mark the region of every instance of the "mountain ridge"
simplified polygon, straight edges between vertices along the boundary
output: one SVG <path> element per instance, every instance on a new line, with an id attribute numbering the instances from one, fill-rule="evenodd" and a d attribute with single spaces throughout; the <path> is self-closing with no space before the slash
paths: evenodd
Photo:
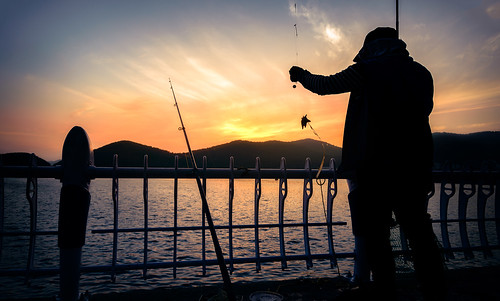
<path id="1" fill-rule="evenodd" d="M 255 165 L 255 158 L 260 156 L 262 168 L 270 168 L 279 167 L 281 157 L 285 157 L 287 161 L 287 168 L 300 168 L 304 166 L 306 157 L 310 157 L 313 168 L 319 166 L 323 156 L 323 149 L 321 141 L 310 139 L 303 139 L 290 142 L 284 142 L 275 140 L 263 142 L 254 142 L 243 140 L 237 140 L 207 148 L 198 149 L 193 151 L 198 166 L 202 166 L 202 157 L 207 156 L 207 167 L 225 167 L 229 166 L 229 159 L 232 155 L 234 159 L 236 167 L 247 168 L 253 168 Z M 189 154 L 185 153 L 175 153 L 125 140 L 123 141 L 115 142 L 94 150 L 94 162 L 96 166 L 112 166 L 113 155 L 117 153 L 119 166 L 143 166 L 143 159 L 144 155 L 148 155 L 148 165 L 152 167 L 170 167 L 174 166 L 175 156 L 179 156 L 179 167 L 188 167 L 187 160 L 181 159 Z M 341 155 L 341 148 L 324 142 L 325 148 L 325 157 L 333 157 L 338 161 Z"/>
<path id="2" fill-rule="evenodd" d="M 303 168 L 307 157 L 311 159 L 312 167 L 317 169 L 323 156 L 323 149 L 320 141 L 308 138 L 289 142 L 274 140 L 262 142 L 255 142 L 244 140 L 237 140 L 207 148 L 198 149 L 193 151 L 197 161 L 197 165 L 201 167 L 203 155 L 207 157 L 207 167 L 229 167 L 229 157 L 233 156 L 237 167 L 251 168 L 255 167 L 255 158 L 260 157 L 263 168 L 278 168 L 281 157 L 286 157 L 287 168 Z M 500 169 L 500 131 L 485 131 L 466 134 L 461 134 L 442 132 L 433 133 L 434 147 L 434 169 L 449 169 L 456 170 L 465 169 L 478 170 L 486 168 Z M 341 148 L 325 142 L 325 164 L 328 164 L 328 160 L 334 157 L 338 165 L 341 161 Z M 173 166 L 174 155 L 187 158 L 179 161 L 180 166 L 185 167 L 188 160 L 187 153 L 173 153 L 166 151 L 171 157 L 164 166 Z M 141 162 L 136 161 L 134 166 L 143 166 Z"/>
<path id="3" fill-rule="evenodd" d="M 255 142 L 244 140 L 236 140 L 211 147 L 193 150 L 198 166 L 202 166 L 202 157 L 207 156 L 207 168 L 225 168 L 229 166 L 229 158 L 234 156 L 235 168 L 255 168 L 255 157 L 260 157 L 262 168 L 279 168 L 281 156 L 286 158 L 287 168 L 303 168 L 306 158 L 310 157 L 312 167 L 317 169 L 323 157 L 323 149 L 322 142 L 311 138 L 288 142 L 273 140 L 262 142 Z M 500 169 L 500 131 L 486 131 L 467 134 L 461 134 L 441 132 L 433 133 L 434 145 L 434 169 L 451 169 L 456 170 L 465 169 L 478 170 L 486 168 Z M 144 145 L 128 140 L 121 140 L 101 147 L 94 150 L 94 164 L 99 167 L 112 166 L 114 153 L 118 155 L 118 165 L 125 167 L 144 167 L 144 155 L 148 154 L 148 166 L 153 167 L 174 167 L 175 156 L 179 156 L 179 167 L 188 167 L 188 156 L 186 152 L 175 153 L 155 147 Z M 2 165 L 25 165 L 30 154 L 24 153 L 2 154 Z M 324 142 L 325 150 L 325 165 L 333 157 L 339 165 L 341 159 L 341 148 Z M 39 165 L 47 165 L 41 160 Z"/>

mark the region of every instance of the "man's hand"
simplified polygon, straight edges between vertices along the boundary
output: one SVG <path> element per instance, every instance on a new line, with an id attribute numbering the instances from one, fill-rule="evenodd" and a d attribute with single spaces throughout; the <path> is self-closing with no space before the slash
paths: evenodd
<path id="1" fill-rule="evenodd" d="M 294 66 L 290 68 L 289 72 L 290 76 L 290 79 L 292 82 L 296 82 L 301 80 L 305 71 L 305 70 L 297 66 Z"/>

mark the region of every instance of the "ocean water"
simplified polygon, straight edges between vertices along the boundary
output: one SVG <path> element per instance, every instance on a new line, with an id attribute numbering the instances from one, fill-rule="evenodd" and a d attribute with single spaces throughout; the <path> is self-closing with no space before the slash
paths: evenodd
<path id="1" fill-rule="evenodd" d="M 141 270 L 117 273 L 115 282 L 111 281 L 110 273 L 88 273 L 81 276 L 81 290 L 94 293 L 176 286 L 218 284 L 222 282 L 218 266 L 208 266 L 204 276 L 201 267 L 178 267 L 175 279 L 172 268 L 149 270 L 145 280 Z M 97 179 L 92 181 L 90 189 L 92 197 L 87 228 L 86 244 L 83 249 L 82 262 L 83 266 L 110 265 L 112 260 L 113 233 L 91 233 L 97 229 L 113 229 L 113 205 L 110 179 Z M 290 261 L 286 270 L 282 271 L 280 262 L 262 264 L 262 271 L 256 272 L 255 264 L 236 264 L 231 277 L 233 282 L 280 280 L 302 277 L 333 277 L 340 273 L 344 275 L 352 271 L 353 261 L 349 259 L 339 259 L 339 269 L 332 269 L 328 260 L 315 260 L 313 268 L 307 270 L 305 261 Z M 174 219 L 173 179 L 149 179 L 148 227 L 172 227 Z M 143 181 L 138 179 L 119 179 L 119 228 L 144 228 Z M 29 206 L 25 196 L 26 179 L 5 179 L 5 231 L 29 231 Z M 0 298 L 52 296 L 58 294 L 59 276 L 34 276 L 25 284 L 25 277 L 0 277 Z M 60 183 L 53 179 L 38 179 L 38 231 L 57 231 Z M 352 252 L 354 240 L 351 232 L 350 215 L 347 199 L 348 189 L 345 180 L 339 180 L 338 194 L 334 201 L 333 212 L 333 221 L 342 221 L 348 224 L 332 227 L 336 252 Z M 177 226 L 200 226 L 202 222 L 201 202 L 195 179 L 179 179 Z M 235 180 L 233 207 L 233 225 L 254 224 L 254 180 Z M 207 184 L 207 198 L 215 225 L 228 225 L 229 190 L 228 179 L 208 179 Z M 3 237 L 3 246 L 0 261 L 0 269 L 26 269 L 29 237 L 19 237 Z M 117 264 L 137 264 L 143 262 L 144 232 L 118 233 Z M 279 185 L 277 180 L 263 179 L 259 211 L 259 224 L 278 224 L 278 205 Z M 148 232 L 148 262 L 172 261 L 174 251 L 173 232 Z M 57 235 L 37 236 L 34 262 L 35 268 L 48 268 L 59 267 L 59 250 L 57 246 Z M 178 232 L 177 261 L 202 260 L 202 230 Z M 302 222 L 302 196 L 303 180 L 288 180 L 288 194 L 285 203 L 285 223 Z M 254 229 L 233 229 L 233 258 L 254 257 Z M 309 209 L 309 222 L 325 222 L 326 188 L 315 183 Z M 260 229 L 260 256 L 280 256 L 278 227 Z M 456 252 L 456 258 L 447 262 L 448 268 L 456 268 L 499 264 L 500 252 L 494 251 L 495 258 L 485 258 L 481 252 L 475 252 L 474 260 L 465 260 L 462 254 Z M 304 248 L 302 227 L 285 228 L 287 255 L 304 254 Z M 326 227 L 311 227 L 309 235 L 312 254 L 328 253 L 328 247 Z M 461 246 L 458 223 L 450 223 L 448 227 L 452 246 Z M 429 211 L 435 219 L 439 217 L 439 185 L 436 185 L 437 194 L 429 201 Z M 217 234 L 226 259 L 229 247 L 228 230 L 218 229 Z M 480 245 L 477 225 L 470 223 L 468 234 L 472 245 Z M 208 229 L 205 234 L 207 259 L 216 259 Z M 498 244 L 494 222 L 487 222 L 489 244 Z M 449 201 L 449 218 L 457 218 L 458 201 L 456 196 Z M 494 194 L 487 202 L 487 217 L 494 217 Z M 476 217 L 474 196 L 468 208 L 468 217 Z M 440 225 L 435 223 L 435 234 L 441 239 Z M 403 267 L 412 265 L 404 262 Z"/>

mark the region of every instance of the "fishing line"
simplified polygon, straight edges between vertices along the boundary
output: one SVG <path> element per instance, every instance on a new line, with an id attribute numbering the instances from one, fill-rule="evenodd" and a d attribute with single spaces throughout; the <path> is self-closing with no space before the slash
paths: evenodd
<path id="1" fill-rule="evenodd" d="M 297 26 L 298 20 L 297 7 L 297 3 L 294 4 L 295 12 L 295 17 L 296 21 L 294 25 L 294 32 L 295 50 L 296 62 L 296 66 L 298 66 L 298 30 Z M 296 84 L 293 84 L 292 88 L 296 88 Z"/>
<path id="2" fill-rule="evenodd" d="M 319 184 L 318 180 L 318 178 L 320 174 L 323 167 L 325 158 L 326 152 L 325 146 L 323 141 L 319 135 L 314 129 L 311 125 L 310 121 L 307 117 L 307 114 L 303 116 L 301 121 L 302 129 L 308 125 L 315 135 L 317 136 L 321 143 L 323 150 L 323 156 L 318 172 L 316 176 L 316 180 Z M 295 14 L 296 22 L 294 25 L 295 41 L 296 63 L 297 66 L 298 64 L 298 58 L 299 54 L 298 49 L 298 31 L 297 24 L 298 22 L 297 3 L 294 3 Z M 294 83 L 293 88 L 296 88 L 296 85 Z"/>
<path id="3" fill-rule="evenodd" d="M 322 146 L 323 152 L 322 160 L 315 178 L 316 183 L 320 186 L 321 196 L 324 211 L 325 221 L 327 221 L 326 207 L 325 205 L 323 191 L 322 187 L 325 183 L 327 179 L 320 179 L 319 176 L 322 170 L 324 163 L 326 155 L 326 149 L 325 144 L 319 135 L 311 125 L 311 121 L 307 118 L 307 114 L 302 117 L 301 122 L 302 129 L 303 129 L 308 126 L 310 127 L 310 128 L 320 141 Z"/>
<path id="4" fill-rule="evenodd" d="M 316 183 L 320 188 L 323 211 L 326 223 L 328 223 L 327 211 L 324 199 L 323 189 L 323 185 L 326 183 L 326 179 L 320 179 L 319 176 L 323 168 L 326 155 L 326 149 L 325 144 L 319 135 L 313 127 L 312 128 L 311 121 L 307 118 L 307 114 L 302 117 L 301 121 L 302 129 L 308 126 L 313 131 L 314 135 L 318 138 L 321 143 L 323 151 L 322 160 L 315 178 Z M 298 22 L 297 3 L 294 4 L 296 23 L 295 21 L 294 28 L 295 54 L 296 58 L 296 64 L 298 67 L 298 56 L 299 58 L 298 41 L 299 36 L 298 33 L 298 28 L 297 24 Z M 337 263 L 337 272 L 340 277 L 340 268 Z M 293 84 L 292 88 L 296 88 L 296 84 Z"/>
<path id="5" fill-rule="evenodd" d="M 294 24 L 295 34 L 295 42 L 296 58 L 296 65 L 298 65 L 298 33 L 297 24 Z"/>
<path id="6" fill-rule="evenodd" d="M 325 205 L 323 192 L 322 185 L 324 185 L 327 179 L 320 179 L 318 178 L 322 170 L 324 163 L 326 154 L 326 150 L 325 145 L 323 141 L 319 135 L 314 129 L 311 124 L 309 119 L 307 119 L 307 114 L 302 117 L 301 123 L 302 125 L 302 129 L 308 125 L 315 135 L 317 136 L 321 143 L 323 151 L 323 154 L 320 166 L 316 175 L 315 179 L 316 183 L 320 186 L 324 215 L 325 215 L 325 222 L 327 219 L 326 209 Z M 298 46 L 298 37 L 299 39 L 298 30 L 298 25 L 297 27 L 298 20 L 297 3 L 294 3 L 295 15 L 294 34 L 295 48 L 296 64 L 298 67 L 298 59 L 299 55 Z M 296 84 L 293 84 L 292 88 L 296 88 Z"/>
<path id="7" fill-rule="evenodd" d="M 323 154 L 321 163 L 315 178 L 316 183 L 319 187 L 320 189 L 324 215 L 325 219 L 325 222 L 328 223 L 328 219 L 327 214 L 323 191 L 323 186 L 326 182 L 326 179 L 320 179 L 319 176 L 322 170 L 324 163 L 326 155 L 326 149 L 325 144 L 319 135 L 311 125 L 311 121 L 307 118 L 307 114 L 302 117 L 301 121 L 302 129 L 306 127 L 307 127 L 307 124 L 316 136 L 317 136 L 321 143 L 323 151 Z M 337 268 L 337 272 L 340 277 L 341 274 L 339 265 L 338 262 L 336 266 Z"/>

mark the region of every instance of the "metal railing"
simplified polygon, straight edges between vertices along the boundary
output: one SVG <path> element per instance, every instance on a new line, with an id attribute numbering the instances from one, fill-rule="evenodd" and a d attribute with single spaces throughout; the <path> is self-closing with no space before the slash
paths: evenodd
<path id="1" fill-rule="evenodd" d="M 200 225 L 178 226 L 177 221 L 178 179 L 192 178 L 196 176 L 191 168 L 178 168 L 178 157 L 173 168 L 149 168 L 148 157 L 144 156 L 144 166 L 135 168 L 118 166 L 118 155 L 114 156 L 113 167 L 95 167 L 90 164 L 69 163 L 66 153 L 70 151 L 63 150 L 63 166 L 39 167 L 34 159 L 29 166 L 3 166 L 0 161 L 0 261 L 2 256 L 3 238 L 9 236 L 29 236 L 28 258 L 25 269 L 0 269 L 0 276 L 23 275 L 27 278 L 42 274 L 54 274 L 63 273 L 63 249 L 81 249 L 81 243 L 67 242 L 61 227 L 65 212 L 75 215 L 74 210 L 63 210 L 63 204 L 78 202 L 73 194 L 71 199 L 65 201 L 61 191 L 61 205 L 59 231 L 37 231 L 37 210 L 38 178 L 61 179 L 63 188 L 77 186 L 85 190 L 92 179 L 103 178 L 112 179 L 113 227 L 106 229 L 91 229 L 92 234 L 112 233 L 112 243 L 112 256 L 110 264 L 77 267 L 77 272 L 109 272 L 113 280 L 117 272 L 128 270 L 142 270 L 144 277 L 150 269 L 171 268 L 175 278 L 177 267 L 201 266 L 205 275 L 207 266 L 217 264 L 216 259 L 206 259 L 205 232 L 207 228 L 204 221 Z M 346 225 L 346 221 L 333 221 L 333 203 L 337 193 L 337 180 L 343 176 L 336 174 L 334 159 L 321 171 L 318 178 L 326 185 L 326 222 L 309 222 L 309 203 L 313 193 L 313 181 L 318 170 L 311 168 L 310 160 L 306 159 L 304 169 L 286 169 L 286 160 L 282 157 L 279 169 L 262 169 L 258 157 L 254 169 L 236 169 L 232 157 L 228 168 L 208 168 L 204 157 L 203 166 L 198 171 L 206 191 L 207 179 L 228 179 L 229 191 L 228 225 L 216 225 L 216 228 L 227 232 L 229 241 L 226 262 L 232 272 L 236 264 L 254 263 L 256 271 L 260 271 L 262 262 L 279 262 L 284 270 L 289 261 L 305 261 L 307 269 L 313 266 L 313 260 L 329 260 L 331 267 L 337 266 L 337 259 L 354 257 L 354 252 L 336 252 L 333 231 L 334 226 Z M 440 218 L 432 222 L 439 224 L 443 251 L 447 258 L 454 258 L 456 252 L 463 252 L 465 258 L 474 258 L 474 251 L 482 251 L 485 256 L 492 256 L 492 250 L 500 248 L 500 194 L 497 190 L 500 186 L 500 175 L 497 171 L 469 172 L 435 171 L 433 174 L 434 182 L 440 184 L 439 191 L 433 191 L 429 196 L 429 200 L 435 193 L 439 193 L 440 209 Z M 29 203 L 30 216 L 29 231 L 4 231 L 4 208 L 5 204 L 4 187 L 4 178 L 27 178 L 26 197 Z M 119 211 L 119 179 L 126 178 L 143 179 L 144 226 L 137 228 L 120 228 L 118 223 Z M 150 179 L 172 179 L 174 183 L 173 193 L 174 217 L 172 226 L 158 227 L 149 227 L 149 199 L 148 184 Z M 234 184 L 237 179 L 254 179 L 254 209 L 253 224 L 233 224 L 233 211 Z M 59 235 L 59 246 L 61 250 L 61 267 L 41 268 L 34 267 L 34 258 L 37 235 Z M 259 214 L 262 179 L 279 179 L 279 203 L 277 223 L 259 223 Z M 118 264 L 118 233 L 140 233 L 144 237 L 143 246 L 142 263 Z M 285 218 L 285 201 L 288 196 L 288 179 L 303 179 L 302 222 L 288 223 Z M 149 262 L 148 254 L 149 234 L 153 232 L 171 232 L 173 243 L 173 254 L 171 260 L 158 262 Z M 201 239 L 202 251 L 201 260 L 179 260 L 177 256 L 178 236 L 183 231 L 202 231 Z M 241 257 L 234 256 L 233 231 L 239 229 L 254 229 L 254 245 L 253 256 Z M 277 228 L 279 235 L 279 256 L 264 256 L 260 250 L 261 229 Z M 291 227 L 301 229 L 303 237 L 304 254 L 287 254 L 287 244 L 284 229 Z M 309 227 L 316 227 L 324 230 L 328 239 L 328 252 L 319 254 L 311 252 L 309 232 Z M 448 226 L 458 222 L 461 247 L 453 247 L 450 241 Z M 448 218 L 450 197 L 458 194 L 458 218 Z M 486 222 L 495 222 L 497 243 L 488 242 Z M 474 245 L 470 243 L 468 231 L 473 225 L 477 226 L 480 238 L 480 245 Z M 467 217 L 470 199 L 477 199 L 477 217 Z M 487 205 L 494 201 L 494 218 L 486 212 Z M 83 228 L 84 241 L 87 213 L 76 213 L 78 219 L 85 218 Z M 406 239 L 401 235 L 402 253 L 408 250 Z M 81 236 L 82 229 L 70 229 L 71 235 Z M 85 201 L 77 207 L 85 212 Z M 91 157 L 87 157 L 77 162 L 90 162 Z M 70 144 L 71 131 L 64 144 Z M 77 175 L 72 175 L 74 169 L 79 170 Z M 77 195 L 77 199 L 85 198 Z"/>
<path id="2" fill-rule="evenodd" d="M 305 169 L 286 169 L 286 160 L 281 158 L 281 169 L 260 169 L 260 158 L 256 158 L 256 169 L 234 169 L 232 157 L 229 169 L 216 169 L 203 167 L 200 172 L 205 189 L 207 179 L 228 179 L 229 191 L 228 225 L 215 225 L 216 229 L 227 231 L 229 239 L 229 246 L 227 262 L 233 271 L 234 265 L 240 263 L 255 263 L 257 272 L 261 269 L 261 263 L 266 262 L 281 261 L 283 269 L 287 267 L 287 260 L 305 260 L 310 268 L 313 259 L 328 259 L 335 267 L 337 258 L 352 257 L 354 253 L 335 253 L 332 231 L 332 226 L 346 225 L 346 221 L 332 221 L 333 201 L 337 192 L 334 161 L 331 159 L 329 168 L 321 172 L 320 179 L 326 181 L 327 189 L 327 200 L 326 204 L 327 218 L 326 222 L 309 222 L 308 213 L 309 201 L 312 196 L 313 177 L 318 170 L 309 168 L 311 162 L 307 159 Z M 188 168 L 149 168 L 147 164 L 149 158 L 145 155 L 145 168 L 118 167 L 118 155 L 114 155 L 114 167 L 88 167 L 88 176 L 93 179 L 112 178 L 113 222 L 113 229 L 91 229 L 92 234 L 113 233 L 113 250 L 112 263 L 108 266 L 82 266 L 82 272 L 108 271 L 113 274 L 117 271 L 136 269 L 143 269 L 145 275 L 148 269 L 161 268 L 174 268 L 174 275 L 177 267 L 202 266 L 205 275 L 207 265 L 215 265 L 217 261 L 206 259 L 206 246 L 205 235 L 206 225 L 177 226 L 178 179 L 194 178 L 193 170 Z M 144 228 L 118 228 L 119 180 L 124 178 L 143 179 Z M 174 183 L 173 195 L 174 209 L 173 225 L 165 227 L 148 227 L 148 220 L 148 183 L 148 179 L 172 179 Z M 234 194 L 234 182 L 239 179 L 255 179 L 254 202 L 254 224 L 234 224 L 232 206 Z M 259 203 L 261 195 L 261 179 L 279 179 L 279 219 L 277 223 L 259 223 Z M 144 262 L 139 264 L 117 264 L 118 233 L 144 233 Z M 31 191 L 37 191 L 37 178 L 61 178 L 63 169 L 59 166 L 51 167 L 19 167 L 3 166 L 1 170 L 2 179 L 11 177 L 26 178 Z M 149 232 L 169 232 L 173 233 L 174 254 L 171 262 L 148 262 L 148 236 Z M 178 261 L 175 254 L 178 233 L 184 231 L 201 231 L 202 261 Z M 303 221 L 298 223 L 285 222 L 285 202 L 288 192 L 288 179 L 304 179 L 303 206 Z M 255 256 L 250 258 L 234 258 L 233 253 L 233 237 L 232 232 L 236 229 L 255 229 Z M 36 209 L 37 199 L 36 194 L 30 194 L 26 196 L 31 204 L 30 208 L 31 226 L 30 231 L 7 232 L 2 229 L 1 236 L 29 236 L 33 238 L 30 242 L 29 254 L 33 254 L 35 245 L 35 237 L 39 235 L 58 235 L 58 231 L 36 231 Z M 260 229 L 278 228 L 280 240 L 280 256 L 262 256 L 259 251 Z M 301 255 L 287 255 L 284 229 L 291 227 L 302 228 L 304 233 L 304 243 L 305 253 Z M 310 227 L 324 227 L 328 234 L 329 253 L 324 254 L 311 254 L 308 231 Z M 37 269 L 32 266 L 32 260 L 29 261 L 27 270 L 0 270 L 0 275 L 43 274 L 52 274 L 60 272 L 57 268 L 49 269 Z"/>

